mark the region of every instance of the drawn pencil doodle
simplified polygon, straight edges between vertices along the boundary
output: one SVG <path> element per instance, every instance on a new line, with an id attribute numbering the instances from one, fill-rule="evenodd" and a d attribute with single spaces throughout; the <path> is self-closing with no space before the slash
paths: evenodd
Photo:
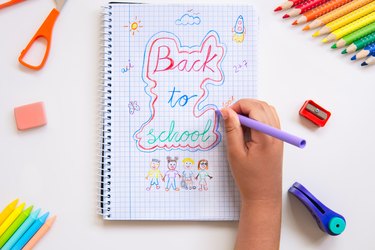
<path id="1" fill-rule="evenodd" d="M 143 29 L 143 25 L 141 25 L 141 20 L 138 20 L 138 17 L 136 16 L 133 21 L 129 22 L 129 24 L 128 25 L 124 25 L 124 27 L 128 28 L 131 35 L 133 36 L 138 32 L 139 32 L 142 27 Z"/>
<path id="2" fill-rule="evenodd" d="M 168 170 L 165 174 L 163 178 L 163 181 L 167 181 L 166 182 L 165 190 L 168 191 L 172 188 L 173 190 L 178 191 L 180 190 L 178 186 L 177 188 L 177 183 L 176 179 L 181 177 L 180 173 L 176 170 L 178 157 L 174 157 L 173 160 L 169 155 L 167 158 L 167 166 Z"/>
<path id="3" fill-rule="evenodd" d="M 160 189 L 159 181 L 159 177 L 161 179 L 165 178 L 159 169 L 160 164 L 160 160 L 156 159 L 152 159 L 151 163 L 150 164 L 150 168 L 145 178 L 147 179 L 145 180 L 149 180 L 149 186 L 147 187 L 146 188 L 147 191 L 150 191 L 153 185 L 154 187 L 155 185 L 155 189 Z"/>
<path id="4" fill-rule="evenodd" d="M 183 26 L 190 25 L 199 25 L 201 22 L 201 20 L 199 16 L 195 15 L 187 14 L 185 14 L 180 17 L 181 18 L 176 19 L 175 24 L 178 25 L 185 25 Z"/>
<path id="5" fill-rule="evenodd" d="M 198 179 L 198 190 L 201 191 L 207 191 L 208 189 L 208 185 L 207 180 L 208 178 L 211 179 L 213 178 L 207 171 L 209 167 L 208 165 L 208 161 L 204 159 L 203 159 L 198 162 L 198 173 L 196 177 L 194 178 Z"/>
<path id="6" fill-rule="evenodd" d="M 129 114 L 132 115 L 136 112 L 134 111 L 140 111 L 140 107 L 137 103 L 137 101 L 130 101 L 128 105 L 129 110 Z"/>
<path id="7" fill-rule="evenodd" d="M 210 94 L 209 88 L 214 88 L 224 83 L 224 75 L 220 65 L 225 55 L 225 47 L 220 41 L 219 35 L 214 31 L 209 31 L 203 39 L 200 45 L 190 46 L 183 46 L 177 36 L 168 32 L 160 32 L 151 37 L 145 48 L 142 78 L 146 85 L 144 91 L 150 98 L 149 107 L 151 112 L 149 119 L 142 124 L 139 130 L 134 133 L 134 138 L 138 149 L 142 151 L 153 151 L 159 149 L 169 150 L 174 149 L 193 151 L 201 150 L 206 151 L 216 146 L 221 140 L 221 135 L 218 130 L 218 119 L 214 114 L 217 107 L 212 104 L 208 103 L 207 99 Z M 165 114 L 169 115 L 170 119 L 165 119 Z"/>
<path id="8" fill-rule="evenodd" d="M 194 163 L 195 163 L 193 159 L 189 158 L 185 158 L 181 161 L 183 162 L 184 169 L 182 172 L 181 188 L 185 188 L 183 189 L 188 190 L 196 189 L 196 187 L 194 184 L 194 178 L 196 174 L 194 170 L 193 171 Z"/>
<path id="9" fill-rule="evenodd" d="M 234 42 L 238 43 L 242 43 L 244 40 L 245 35 L 246 31 L 244 23 L 244 19 L 242 15 L 239 15 L 237 19 L 233 28 L 232 27 L 233 36 L 232 38 Z"/>

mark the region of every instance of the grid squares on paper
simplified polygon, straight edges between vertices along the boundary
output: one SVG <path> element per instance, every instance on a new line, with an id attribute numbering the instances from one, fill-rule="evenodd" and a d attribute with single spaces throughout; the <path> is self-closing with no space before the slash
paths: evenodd
<path id="1" fill-rule="evenodd" d="M 236 220 L 239 216 L 240 199 L 230 172 L 226 158 L 222 124 L 218 126 L 222 141 L 212 149 L 207 151 L 171 150 L 158 150 L 151 152 L 140 151 L 137 147 L 134 135 L 151 116 L 150 99 L 143 76 L 145 52 L 146 46 L 152 36 L 161 31 L 170 32 L 178 38 L 182 46 L 188 47 L 199 46 L 209 32 L 215 31 L 225 48 L 225 55 L 220 67 L 224 73 L 224 80 L 220 85 L 206 84 L 209 94 L 203 105 L 213 105 L 219 108 L 232 97 L 236 100 L 248 97 L 256 97 L 257 90 L 256 57 L 258 20 L 252 7 L 248 5 L 213 6 L 205 5 L 167 5 L 129 4 L 112 4 L 112 96 L 111 193 L 111 219 L 158 220 Z M 201 159 L 207 159 L 209 163 L 208 173 L 214 177 L 208 183 L 208 191 L 195 190 L 165 191 L 165 182 L 160 181 L 160 189 L 145 190 L 150 180 L 145 179 L 152 159 L 160 159 L 160 170 L 164 175 L 167 170 L 167 156 L 178 157 L 177 169 L 181 175 L 183 168 L 182 158 L 191 157 L 195 162 L 195 174 L 197 174 L 197 162 Z M 167 109 L 158 110 L 167 123 L 175 116 L 186 125 L 186 129 L 194 128 L 195 124 L 190 121 L 184 108 L 179 107 L 172 113 Z M 233 32 L 232 30 L 239 15 L 243 15 L 246 32 L 244 43 L 237 43 L 232 40 Z M 199 17 L 199 24 L 187 25 L 177 25 L 175 21 L 186 14 Z M 179 80 L 182 84 L 186 84 L 186 90 L 192 93 L 197 87 L 190 82 L 195 79 L 183 74 Z M 168 83 L 170 79 L 167 75 L 159 77 L 158 81 Z M 135 32 L 131 26 L 135 21 L 138 25 Z M 177 186 L 181 185 L 181 180 L 177 180 Z"/>

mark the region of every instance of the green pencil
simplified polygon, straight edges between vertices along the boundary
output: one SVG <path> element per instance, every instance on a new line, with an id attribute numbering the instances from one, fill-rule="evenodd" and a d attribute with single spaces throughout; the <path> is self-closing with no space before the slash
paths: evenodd
<path id="1" fill-rule="evenodd" d="M 336 48 L 340 48 L 346 46 L 363 37 L 374 32 L 375 32 L 375 22 L 372 23 L 360 29 L 345 36 L 335 43 L 331 48 L 335 49 Z"/>
<path id="2" fill-rule="evenodd" d="M 12 224 L 4 233 L 0 238 L 0 248 L 2 248 L 7 241 L 28 217 L 30 214 L 33 208 L 33 206 L 30 206 L 20 214 L 17 218 Z"/>
<path id="3" fill-rule="evenodd" d="M 370 44 L 374 42 L 375 42 L 375 32 L 374 32 L 358 40 L 357 40 L 349 46 L 349 47 L 342 51 L 342 54 L 351 53 L 361 49 Z"/>

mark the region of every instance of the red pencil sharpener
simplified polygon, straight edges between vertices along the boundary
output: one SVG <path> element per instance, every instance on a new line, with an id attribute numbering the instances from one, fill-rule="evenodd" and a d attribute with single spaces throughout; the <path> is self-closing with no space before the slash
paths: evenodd
<path id="1" fill-rule="evenodd" d="M 299 112 L 300 115 L 306 118 L 318 126 L 323 127 L 324 127 L 329 118 L 331 114 L 331 113 L 311 100 L 307 100 L 301 108 Z"/>

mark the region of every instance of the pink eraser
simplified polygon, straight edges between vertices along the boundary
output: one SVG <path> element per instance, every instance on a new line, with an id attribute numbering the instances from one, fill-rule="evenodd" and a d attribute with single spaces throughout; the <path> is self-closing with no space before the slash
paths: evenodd
<path id="1" fill-rule="evenodd" d="M 25 105 L 14 108 L 14 113 L 18 131 L 19 130 L 26 130 L 32 128 L 39 127 L 47 124 L 46 116 L 45 114 L 44 107 L 44 103 L 42 102 L 39 102 L 26 105 Z"/>

